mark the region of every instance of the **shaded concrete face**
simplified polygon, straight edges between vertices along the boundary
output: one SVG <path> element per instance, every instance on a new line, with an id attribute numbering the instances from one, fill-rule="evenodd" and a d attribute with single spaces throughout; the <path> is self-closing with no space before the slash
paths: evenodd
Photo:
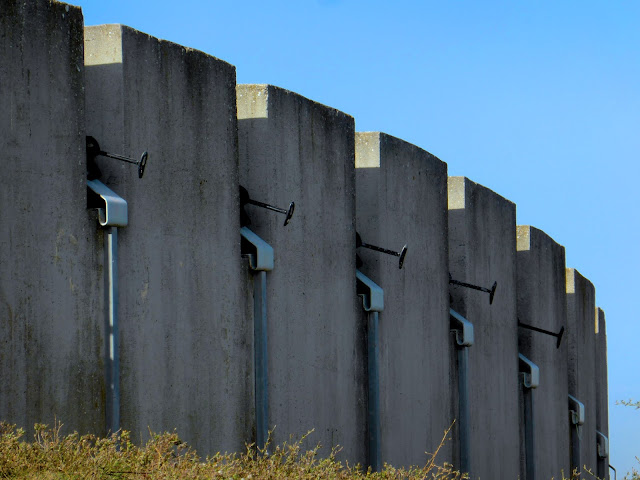
<path id="1" fill-rule="evenodd" d="M 520 470 L 518 395 L 519 391 L 516 304 L 516 252 L 515 205 L 486 188 L 463 177 L 450 177 L 448 181 L 449 267 L 453 279 L 489 288 L 497 281 L 497 288 L 492 306 L 489 302 L 489 294 L 459 286 L 450 285 L 452 308 L 474 324 L 474 345 L 469 348 L 469 393 L 471 404 L 471 478 L 517 478 Z M 452 339 L 450 349 L 455 349 Z"/>
<path id="2" fill-rule="evenodd" d="M 355 285 L 355 217 L 354 124 L 352 117 L 282 89 L 263 85 L 239 85 L 237 89 L 240 163 L 240 180 L 252 199 L 286 208 L 292 200 L 296 203 L 295 213 L 289 225 L 283 228 L 284 216 L 250 205 L 245 208 L 252 222 L 248 227 L 275 248 L 275 268 L 267 276 L 269 403 L 269 426 L 277 425 L 273 437 L 276 443 L 288 440 L 291 434 L 299 437 L 314 428 L 307 445 L 320 443 L 327 449 L 339 444 L 344 447 L 342 456 L 350 461 L 364 462 L 366 413 L 363 355 L 364 333 Z"/>
<path id="3" fill-rule="evenodd" d="M 596 365 L 596 430 L 609 437 L 608 386 L 607 353 L 606 318 L 605 313 L 601 308 L 597 308 L 596 331 L 596 351 L 595 355 Z M 597 473 L 599 478 L 609 478 L 604 475 L 609 475 L 609 459 L 608 458 L 598 458 L 598 469 Z"/>
<path id="4" fill-rule="evenodd" d="M 39 0 L 27 2 L 2 1 L 0 20 L 0 83 L 3 87 L 0 97 L 0 148 L 3 158 L 0 179 L 0 347 L 0 419 L 30 429 L 37 422 L 52 424 L 56 418 L 65 424 L 64 431 L 101 432 L 104 419 L 104 393 L 100 351 L 102 320 L 97 314 L 101 277 L 97 269 L 87 269 L 86 264 L 95 264 L 94 241 L 100 241 L 86 209 L 86 184 L 83 81 L 83 17 L 79 8 L 60 3 Z"/>
<path id="5" fill-rule="evenodd" d="M 155 38 L 121 25 L 104 25 L 85 29 L 87 133 L 97 138 L 102 150 L 138 158 L 143 149 L 150 152 L 144 179 L 139 179 L 134 166 L 99 156 L 103 182 L 129 202 L 129 225 L 119 232 L 121 383 L 121 427 L 144 436 L 150 427 L 153 431 L 178 429 L 182 437 L 203 455 L 220 451 L 239 451 L 251 437 L 250 415 L 253 404 L 252 355 L 252 328 L 245 303 L 247 278 L 240 252 L 235 93 L 235 68 L 206 54 Z"/>
<path id="6" fill-rule="evenodd" d="M 358 254 L 364 263 L 359 269 L 384 289 L 385 302 L 384 311 L 380 313 L 380 369 L 382 460 L 396 466 L 423 465 L 430 459 L 424 452 L 435 452 L 443 437 L 443 433 L 453 421 L 450 393 L 447 385 L 450 374 L 448 351 L 450 341 L 447 239 L 445 234 L 447 227 L 447 165 L 427 152 L 401 140 L 378 132 L 356 133 L 356 217 L 357 229 L 364 242 L 399 252 L 406 243 L 408 251 L 403 269 L 398 269 L 398 258 L 359 247 Z M 452 441 L 448 441 L 439 453 L 436 463 L 451 462 Z"/>
<path id="7" fill-rule="evenodd" d="M 560 347 L 556 349 L 556 338 L 520 327 L 518 333 L 519 351 L 540 368 L 540 386 L 533 391 L 534 419 L 534 439 L 536 479 L 562 478 L 562 472 L 567 477 L 570 471 L 569 432 L 567 421 L 567 339 L 564 335 Z M 566 323 L 565 264 L 565 249 L 540 230 L 529 226 L 517 226 L 517 317 L 523 323 L 557 333 Z M 524 467 L 520 478 L 526 478 Z"/>
<path id="8" fill-rule="evenodd" d="M 585 405 L 585 423 L 579 427 L 581 470 L 585 467 L 595 472 L 597 467 L 596 438 L 596 364 L 595 356 L 596 348 L 595 323 L 596 315 L 595 302 L 595 290 L 593 285 L 575 269 L 566 269 L 567 317 L 568 369 L 568 386 L 569 394 L 575 397 Z"/>

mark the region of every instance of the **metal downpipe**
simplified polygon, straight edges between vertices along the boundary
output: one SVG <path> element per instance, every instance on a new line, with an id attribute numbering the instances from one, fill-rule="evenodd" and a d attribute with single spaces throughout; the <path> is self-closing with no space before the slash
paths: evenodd
<path id="1" fill-rule="evenodd" d="M 526 480 L 535 480 L 536 476 L 535 461 L 534 422 L 533 391 L 531 388 L 523 387 L 524 413 L 524 426 L 526 461 Z"/>
<path id="2" fill-rule="evenodd" d="M 380 412 L 379 358 L 379 335 L 378 331 L 379 321 L 379 311 L 371 311 L 368 315 L 367 353 L 368 361 L 368 440 L 369 462 L 373 470 L 377 472 L 381 470 L 381 435 Z"/>
<path id="3" fill-rule="evenodd" d="M 266 292 L 267 281 L 266 270 L 255 272 L 254 279 L 254 333 L 255 391 L 256 431 L 256 443 L 259 448 L 265 448 L 268 437 L 268 368 L 267 341 L 267 290 Z"/>
<path id="4" fill-rule="evenodd" d="M 105 263 L 107 270 L 105 278 L 105 303 L 107 311 L 105 317 L 105 348 L 105 375 L 107 388 L 106 403 L 106 424 L 108 432 L 115 433 L 120 430 L 120 390 L 119 367 L 119 343 L 118 298 L 119 294 L 118 277 L 118 262 L 117 227 L 109 227 L 104 230 Z"/>
<path id="5" fill-rule="evenodd" d="M 469 371 L 469 349 L 465 346 L 458 346 L 457 350 L 458 368 L 458 373 L 459 411 L 458 415 L 459 421 L 460 453 L 460 472 L 470 472 L 471 466 L 470 417 L 469 386 L 468 369 Z"/>

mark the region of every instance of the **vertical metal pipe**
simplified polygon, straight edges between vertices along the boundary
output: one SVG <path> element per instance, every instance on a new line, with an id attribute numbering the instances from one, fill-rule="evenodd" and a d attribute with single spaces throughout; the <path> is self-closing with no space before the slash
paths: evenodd
<path id="1" fill-rule="evenodd" d="M 368 359 L 368 427 L 369 463 L 373 471 L 381 471 L 381 448 L 380 405 L 379 374 L 379 347 L 378 342 L 379 336 L 378 332 L 379 316 L 379 312 L 375 311 L 370 311 L 368 317 L 367 353 Z"/>
<path id="2" fill-rule="evenodd" d="M 457 347 L 458 371 L 458 389 L 459 403 L 458 408 L 460 447 L 460 470 L 464 473 L 470 473 L 471 463 L 470 421 L 470 416 L 468 368 L 469 366 L 468 347 Z"/>
<path id="3" fill-rule="evenodd" d="M 580 458 L 580 434 L 579 430 L 580 426 L 576 423 L 574 423 L 572 418 L 571 425 L 571 474 L 574 470 L 581 471 Z M 569 414 L 573 417 L 573 413 Z"/>
<path id="4" fill-rule="evenodd" d="M 535 455 L 534 432 L 534 422 L 533 399 L 533 390 L 523 386 L 524 414 L 525 458 L 526 480 L 535 480 Z"/>
<path id="5" fill-rule="evenodd" d="M 104 233 L 106 274 L 105 279 L 106 286 L 105 291 L 105 303 L 107 311 L 105 317 L 105 342 L 105 373 L 107 390 L 106 399 L 106 425 L 109 432 L 114 433 L 120 431 L 120 393 L 119 370 L 119 336 L 118 313 L 118 297 L 119 293 L 118 282 L 118 264 L 117 227 L 107 227 Z"/>
<path id="6" fill-rule="evenodd" d="M 267 345 L 267 314 L 266 271 L 262 270 L 257 272 L 254 276 L 254 351 L 255 373 L 255 399 L 256 421 L 256 443 L 259 448 L 264 448 L 268 438 L 268 396 Z"/>

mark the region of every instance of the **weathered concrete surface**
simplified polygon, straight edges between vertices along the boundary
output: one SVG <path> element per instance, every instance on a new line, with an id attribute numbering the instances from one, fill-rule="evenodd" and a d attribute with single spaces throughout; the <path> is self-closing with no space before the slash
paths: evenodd
<path id="1" fill-rule="evenodd" d="M 275 269 L 268 274 L 268 318 L 269 426 L 276 426 L 273 439 L 277 442 L 287 441 L 292 433 L 298 437 L 315 428 L 307 443 L 314 445 L 319 442 L 326 448 L 342 445 L 344 458 L 364 463 L 366 412 L 363 356 L 364 332 L 355 284 L 355 209 L 354 120 L 346 114 L 311 101 L 289 91 L 266 85 L 238 85 L 237 90 L 240 163 L 240 179 L 253 199 L 283 207 L 295 200 L 295 213 L 289 225 L 283 228 L 284 216 L 250 205 L 245 208 L 251 220 L 250 228 L 273 247 L 275 252 Z"/>
<path id="2" fill-rule="evenodd" d="M 596 430 L 609 437 L 608 386 L 607 353 L 606 319 L 605 313 L 601 308 L 597 308 L 596 329 L 596 424 Z M 608 478 L 609 472 L 609 457 L 605 458 L 598 458 L 598 465 L 597 474 L 599 478 Z"/>
<path id="3" fill-rule="evenodd" d="M 98 314 L 97 295 L 101 278 L 97 268 L 86 268 L 96 260 L 93 250 L 95 229 L 86 208 L 86 187 L 83 79 L 83 17 L 80 9 L 62 3 L 39 0 L 29 2 L 5 0 L 0 8 L 0 148 L 3 156 L 0 183 L 0 419 L 29 428 L 37 422 L 52 424 L 56 418 L 64 423 L 66 431 L 101 432 L 104 421 L 103 378 L 100 352 L 102 320 Z"/>
<path id="4" fill-rule="evenodd" d="M 384 289 L 386 306 L 380 316 L 380 385 L 381 399 L 382 461 L 397 466 L 423 465 L 431 458 L 424 452 L 435 452 L 453 419 L 448 381 L 450 376 L 448 353 L 450 339 L 449 310 L 447 220 L 447 165 L 428 152 L 394 137 L 378 132 L 356 133 L 356 219 L 357 229 L 364 242 L 398 251 L 407 243 L 408 251 L 403 269 L 398 269 L 398 258 L 362 248 L 357 250 L 363 264 L 360 270 Z M 452 441 L 447 441 L 437 457 L 437 463 L 451 462 Z"/>
<path id="5" fill-rule="evenodd" d="M 253 406 L 252 351 L 252 329 L 245 303 L 247 277 L 240 251 L 236 121 L 235 112 L 235 69 L 231 65 L 198 51 L 160 40 L 121 25 L 104 25 L 85 29 L 87 133 L 95 137 L 105 151 L 138 157 L 144 149 L 150 152 L 145 176 L 139 180 L 135 166 L 100 157 L 98 161 L 103 173 L 102 180 L 129 203 L 129 224 L 119 234 L 122 427 L 144 437 L 150 428 L 155 431 L 177 429 L 182 438 L 203 454 L 239 450 L 252 438 L 250 416 Z"/>
<path id="6" fill-rule="evenodd" d="M 570 474 L 569 452 L 569 427 L 567 423 L 567 340 L 564 336 L 560 347 L 556 349 L 556 338 L 527 329 L 518 328 L 518 350 L 540 368 L 540 386 L 533 391 L 534 417 L 534 459 L 536 478 L 541 479 L 561 478 Z M 530 226 L 517 226 L 517 317 L 523 323 L 558 333 L 562 327 L 566 327 L 565 260 L 565 249 L 542 231 Z M 524 464 L 520 478 L 526 479 Z M 522 419 L 521 428 L 525 425 Z"/>
<path id="7" fill-rule="evenodd" d="M 585 405 L 585 423 L 579 428 L 580 448 L 580 464 L 579 468 L 583 471 L 585 467 L 595 473 L 597 468 L 596 437 L 596 364 L 595 356 L 596 348 L 595 326 L 596 314 L 594 286 L 576 270 L 569 268 L 566 272 L 567 320 L 568 366 L 568 386 L 569 394 L 575 397 Z M 585 479 L 589 477 L 588 473 L 584 475 Z"/>
<path id="8" fill-rule="evenodd" d="M 520 467 L 518 396 L 519 391 L 516 304 L 516 240 L 515 205 L 486 188 L 463 177 L 450 177 L 448 181 L 449 235 L 449 267 L 453 279 L 489 288 L 497 281 L 497 288 L 492 306 L 487 293 L 458 286 L 451 285 L 452 308 L 473 323 L 475 342 L 469 349 L 470 377 L 469 394 L 471 401 L 471 477 L 485 479 L 518 478 Z M 455 348 L 451 340 L 451 351 Z"/>

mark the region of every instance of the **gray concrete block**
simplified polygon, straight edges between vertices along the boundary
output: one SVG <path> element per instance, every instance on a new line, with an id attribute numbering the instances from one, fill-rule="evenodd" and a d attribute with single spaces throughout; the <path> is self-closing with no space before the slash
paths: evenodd
<path id="1" fill-rule="evenodd" d="M 608 399 L 607 341 L 605 312 L 601 308 L 597 308 L 596 331 L 596 352 L 595 356 L 596 364 L 596 430 L 609 439 L 609 422 Z M 608 478 L 609 472 L 609 457 L 598 455 L 598 462 L 597 473 L 598 477 L 604 479 Z M 605 454 L 604 449 L 600 453 Z"/>
<path id="2" fill-rule="evenodd" d="M 240 450 L 251 437 L 253 398 L 252 359 L 252 325 L 248 322 L 250 306 L 245 305 L 247 278 L 240 250 L 235 89 L 235 67 L 206 54 L 152 37 L 122 25 L 102 25 L 85 29 L 87 133 L 95 137 L 104 151 L 138 157 L 144 149 L 150 152 L 145 176 L 139 180 L 135 166 L 102 157 L 98 159 L 103 181 L 129 203 L 129 225 L 120 231 L 120 330 L 122 377 L 122 428 L 133 431 L 135 438 L 147 436 L 149 431 L 175 430 L 201 454 Z"/>
<path id="3" fill-rule="evenodd" d="M 471 478 L 518 478 L 520 467 L 518 397 L 519 396 L 516 303 L 516 240 L 515 205 L 486 188 L 463 177 L 450 177 L 448 181 L 449 235 L 449 267 L 453 279 L 488 288 L 497 280 L 497 288 L 492 306 L 489 302 L 489 294 L 460 286 L 450 285 L 452 308 L 473 323 L 475 342 L 469 349 L 471 414 Z"/>
<path id="4" fill-rule="evenodd" d="M 557 338 L 524 328 L 518 328 L 519 351 L 540 368 L 540 386 L 533 391 L 534 419 L 534 460 L 536 479 L 561 478 L 570 473 L 569 428 L 567 421 L 567 339 L 564 334 L 559 348 L 557 348 Z M 522 323 L 557 333 L 566 325 L 565 262 L 565 249 L 542 231 L 530 226 L 517 226 L 517 317 Z M 524 467 L 520 478 L 526 478 Z"/>
<path id="5" fill-rule="evenodd" d="M 306 445 L 322 444 L 326 450 L 341 444 L 343 459 L 365 463 L 365 424 L 366 414 L 363 355 L 364 333 L 355 279 L 355 210 L 354 121 L 350 116 L 279 88 L 265 85 L 239 85 L 237 89 L 240 172 L 241 184 L 247 188 L 251 198 L 285 208 L 295 200 L 295 213 L 289 225 L 283 227 L 284 216 L 250 205 L 245 208 L 251 221 L 250 228 L 275 249 L 275 266 L 267 279 L 268 316 L 269 426 L 276 426 L 273 437 L 274 442 L 288 441 L 290 435 L 300 436 L 315 428 Z"/>
<path id="6" fill-rule="evenodd" d="M 398 268 L 398 258 L 363 248 L 357 249 L 363 264 L 360 270 L 384 289 L 385 300 L 384 311 L 380 313 L 380 369 L 382 460 L 396 466 L 423 465 L 431 458 L 424 452 L 435 452 L 443 438 L 443 434 L 453 421 L 449 384 L 450 370 L 448 352 L 450 340 L 449 311 L 447 220 L 447 165 L 428 152 L 394 137 L 378 132 L 356 133 L 356 224 L 363 241 L 399 252 L 406 243 L 408 250 L 403 269 Z M 437 458 L 438 465 L 452 461 L 452 441 L 444 444 Z"/>
<path id="7" fill-rule="evenodd" d="M 580 470 L 588 469 L 595 473 L 597 467 L 596 440 L 596 346 L 595 323 L 596 319 L 595 290 L 591 282 L 574 269 L 568 268 L 566 272 L 567 316 L 568 370 L 568 387 L 569 393 L 585 405 L 585 420 L 583 425 L 578 428 L 578 435 L 580 439 Z"/>
<path id="8" fill-rule="evenodd" d="M 31 429 L 36 421 L 51 424 L 57 419 L 66 425 L 63 431 L 101 432 L 104 417 L 102 365 L 100 357 L 102 320 L 97 314 L 100 277 L 97 269 L 86 269 L 96 261 L 93 249 L 96 233 L 86 209 L 86 184 L 83 79 L 83 16 L 79 8 L 61 3 L 39 0 L 27 2 L 7 0 L 2 2 L 0 21 L 0 112 L 0 148 L 3 160 L 0 181 L 0 381 L 0 419 Z"/>

